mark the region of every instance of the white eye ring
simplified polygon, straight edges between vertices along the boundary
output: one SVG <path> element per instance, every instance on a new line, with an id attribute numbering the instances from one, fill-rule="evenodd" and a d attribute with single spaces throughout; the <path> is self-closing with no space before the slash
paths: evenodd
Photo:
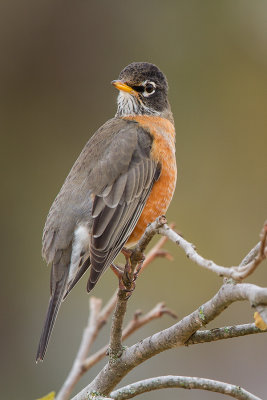
<path id="1" fill-rule="evenodd" d="M 154 93 L 156 89 L 156 85 L 155 82 L 151 81 L 148 81 L 148 80 L 144 82 L 143 81 L 142 85 L 144 88 L 143 96 L 146 97 L 148 97 Z M 150 88 L 152 85 L 154 89 L 152 91 L 148 92 L 146 90 L 146 85 L 150 85 Z"/>

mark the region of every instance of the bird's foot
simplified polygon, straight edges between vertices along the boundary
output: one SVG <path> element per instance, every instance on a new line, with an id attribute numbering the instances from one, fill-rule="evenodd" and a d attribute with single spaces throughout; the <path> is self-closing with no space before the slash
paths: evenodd
<path id="1" fill-rule="evenodd" d="M 125 250 L 123 253 L 126 259 L 126 263 L 125 265 L 123 274 L 121 279 L 119 285 L 120 290 L 127 294 L 127 298 L 129 298 L 134 290 L 135 288 L 135 284 L 134 273 L 132 268 L 131 259 L 132 251 L 127 249 L 123 249 Z"/>
<path id="2" fill-rule="evenodd" d="M 129 287 L 128 285 L 126 286 L 122 278 L 121 280 L 120 278 L 119 283 L 119 290 L 124 293 L 126 294 L 127 299 L 129 298 L 135 289 L 136 286 L 134 281 L 131 282 L 131 286 Z"/>
<path id="3" fill-rule="evenodd" d="M 126 293 L 130 294 L 126 297 L 130 297 L 131 293 L 134 291 L 135 287 L 135 283 L 136 278 L 133 277 L 131 280 L 131 266 L 130 262 L 127 262 L 124 269 L 121 268 L 114 264 L 111 264 L 110 268 L 115 274 L 118 277 L 119 281 L 119 288 L 122 292 Z"/>
<path id="4" fill-rule="evenodd" d="M 135 282 L 142 267 L 143 262 L 145 258 L 141 255 L 138 260 L 139 261 L 135 269 L 133 269 L 131 258 L 133 254 L 133 252 L 131 249 L 123 248 L 121 252 L 125 257 L 126 261 L 124 269 L 121 268 L 114 264 L 111 264 L 111 268 L 112 270 L 118 278 L 119 280 L 119 290 L 124 293 L 127 294 L 127 298 L 129 298 L 134 290 L 136 285 Z"/>
<path id="5" fill-rule="evenodd" d="M 136 285 L 135 280 L 136 282 L 139 273 L 141 269 L 145 258 L 143 256 L 143 259 L 139 262 L 134 271 L 133 272 L 132 267 L 130 259 L 126 262 L 124 273 L 122 280 L 119 282 L 123 285 L 119 287 L 125 292 L 128 293 L 128 298 L 130 297 L 132 293 L 135 289 Z"/>

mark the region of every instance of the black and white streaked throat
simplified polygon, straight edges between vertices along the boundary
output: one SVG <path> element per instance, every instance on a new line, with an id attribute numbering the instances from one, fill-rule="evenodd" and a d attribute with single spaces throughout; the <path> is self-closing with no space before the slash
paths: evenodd
<path id="1" fill-rule="evenodd" d="M 121 117 L 135 115 L 159 115 L 161 114 L 157 111 L 153 109 L 146 106 L 142 101 L 142 100 L 141 96 L 137 93 L 131 93 L 120 90 L 117 100 L 117 106 L 118 106 L 116 115 L 117 117 Z"/>

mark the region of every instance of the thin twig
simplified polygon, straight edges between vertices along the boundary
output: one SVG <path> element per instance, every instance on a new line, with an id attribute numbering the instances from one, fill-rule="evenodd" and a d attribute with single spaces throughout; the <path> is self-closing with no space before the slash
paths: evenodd
<path id="1" fill-rule="evenodd" d="M 162 249 L 168 239 L 168 237 L 164 236 L 162 236 L 149 252 L 147 254 L 143 263 L 140 271 L 139 276 L 144 270 L 155 258 L 160 257 L 164 257 L 168 259 L 169 261 L 173 261 L 173 257 L 170 253 L 165 250 Z M 175 227 L 174 222 L 169 225 L 172 230 Z"/>
<path id="2" fill-rule="evenodd" d="M 122 336 L 123 340 L 124 340 L 137 330 L 141 328 L 141 327 L 155 319 L 159 319 L 162 315 L 166 314 L 170 316 L 175 319 L 179 317 L 171 310 L 165 306 L 165 303 L 161 302 L 156 305 L 151 311 L 146 314 L 142 316 L 141 317 L 142 312 L 140 311 L 136 311 L 133 318 L 124 329 L 123 332 Z"/>
<path id="3" fill-rule="evenodd" d="M 261 236 L 261 240 L 256 247 L 258 248 L 258 252 L 252 258 L 253 252 L 251 255 L 251 259 L 250 261 L 246 260 L 246 264 L 240 265 L 238 268 L 240 279 L 245 279 L 245 278 L 253 273 L 262 260 L 266 258 L 266 254 L 265 251 L 267 243 L 267 220 L 264 224 L 262 231 L 260 235 Z"/>
<path id="4" fill-rule="evenodd" d="M 200 266 L 205 268 L 221 276 L 234 279 L 234 280 L 238 281 L 242 280 L 252 273 L 256 268 L 266 257 L 267 235 L 267 223 L 265 223 L 263 228 L 263 232 L 261 235 L 261 242 L 256 245 L 250 252 L 246 258 L 246 260 L 238 266 L 233 266 L 229 268 L 215 264 L 212 260 L 208 260 L 199 255 L 196 250 L 194 245 L 186 240 L 172 229 L 166 224 L 158 230 L 160 234 L 167 237 L 176 244 L 184 250 L 188 258 Z M 251 256 L 253 253 L 253 259 Z"/>
<path id="5" fill-rule="evenodd" d="M 115 400 L 125 400 L 150 391 L 167 388 L 199 389 L 220 393 L 224 394 L 239 400 L 261 400 L 260 398 L 255 396 L 239 386 L 238 386 L 223 382 L 214 380 L 196 377 L 172 376 L 160 376 L 133 383 L 115 391 L 110 394 L 111 398 Z"/>

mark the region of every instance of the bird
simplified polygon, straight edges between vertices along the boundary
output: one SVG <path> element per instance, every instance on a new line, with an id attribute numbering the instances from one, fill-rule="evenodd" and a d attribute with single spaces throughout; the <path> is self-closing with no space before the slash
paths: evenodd
<path id="1" fill-rule="evenodd" d="M 44 228 L 42 242 L 42 255 L 46 262 L 51 265 L 50 288 L 50 299 L 35 361 L 43 361 L 51 334 L 61 303 L 86 271 L 90 268 L 87 291 L 91 291 L 104 271 L 109 267 L 123 248 L 129 248 L 136 244 L 146 229 L 147 225 L 166 212 L 175 191 L 177 172 L 175 150 L 175 132 L 173 116 L 168 98 L 168 83 L 166 77 L 156 65 L 146 62 L 133 62 L 124 68 L 119 75 L 118 79 L 111 82 L 118 91 L 116 114 L 96 131 L 86 144 L 73 166 L 49 211 Z"/>

